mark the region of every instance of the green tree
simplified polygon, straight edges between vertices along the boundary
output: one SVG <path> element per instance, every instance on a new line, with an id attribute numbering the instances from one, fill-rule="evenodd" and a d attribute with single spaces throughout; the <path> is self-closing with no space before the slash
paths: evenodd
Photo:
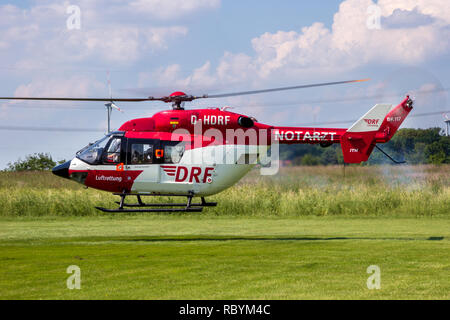
<path id="1" fill-rule="evenodd" d="M 399 130 L 389 143 L 379 145 L 381 148 L 395 159 L 404 160 L 408 163 L 413 164 L 434 163 L 432 164 L 446 163 L 450 163 L 450 137 L 444 136 L 443 131 L 439 128 L 417 129 L 404 128 Z M 280 145 L 280 157 L 284 160 L 292 160 L 295 165 L 315 165 L 318 158 L 320 164 L 342 164 L 343 160 L 342 151 L 340 145 L 334 145 L 327 148 L 322 148 L 317 145 L 293 144 L 295 145 Z M 375 149 L 366 164 L 382 164 L 391 162 L 386 156 Z"/>
<path id="2" fill-rule="evenodd" d="M 305 154 L 301 159 L 301 164 L 303 165 L 310 166 L 319 165 L 320 163 L 320 158 L 312 155 L 310 154 Z"/>
<path id="3" fill-rule="evenodd" d="M 331 146 L 322 151 L 322 153 L 320 156 L 320 163 L 323 165 L 334 165 L 339 163 L 338 160 L 338 154 L 335 147 L 333 146 Z"/>
<path id="4" fill-rule="evenodd" d="M 413 153 L 409 155 L 407 161 L 413 164 L 427 163 L 426 162 L 425 150 L 427 146 L 426 143 L 422 142 L 417 142 L 414 147 L 414 151 Z"/>
<path id="5" fill-rule="evenodd" d="M 51 169 L 58 164 L 65 162 L 64 160 L 57 162 L 53 161 L 52 157 L 47 153 L 36 153 L 31 155 L 27 155 L 24 160 L 20 159 L 20 158 L 16 161 L 12 163 L 8 163 L 6 171 L 43 171 Z"/>
<path id="6" fill-rule="evenodd" d="M 425 155 L 428 163 L 435 164 L 450 163 L 450 141 L 449 137 L 443 137 L 443 139 L 436 141 L 431 144 L 427 145 L 425 149 Z"/>

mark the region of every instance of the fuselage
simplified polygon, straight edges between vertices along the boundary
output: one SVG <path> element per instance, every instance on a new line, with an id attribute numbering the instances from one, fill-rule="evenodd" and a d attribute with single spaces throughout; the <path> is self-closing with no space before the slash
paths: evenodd
<path id="1" fill-rule="evenodd" d="M 257 164 L 262 155 L 266 156 L 271 145 L 276 141 L 282 143 L 300 142 L 307 143 L 337 143 L 345 130 L 341 129 L 327 130 L 308 128 L 275 127 L 259 123 L 255 119 L 239 114 L 218 109 L 200 109 L 196 110 L 173 110 L 160 112 L 151 117 L 130 120 L 122 125 L 118 130 L 79 152 L 74 159 L 63 165 L 62 173 L 86 186 L 112 192 L 171 194 L 192 194 L 203 196 L 215 194 L 235 184 Z"/>
<path id="2" fill-rule="evenodd" d="M 347 130 L 338 128 L 278 127 L 259 123 L 253 118 L 240 114 L 218 109 L 174 110 L 160 112 L 151 117 L 135 119 L 126 122 L 118 130 L 79 151 L 74 159 L 54 168 L 53 172 L 58 175 L 76 180 L 86 186 L 117 193 L 191 195 L 206 196 L 218 193 L 235 184 L 263 158 L 267 161 L 269 148 L 279 144 L 320 144 L 323 148 L 336 143 L 341 143 L 344 159 L 347 163 L 357 163 L 367 160 L 376 143 L 383 143 L 389 141 L 412 108 L 412 101 L 408 97 L 393 109 L 390 105 L 376 105 Z"/>

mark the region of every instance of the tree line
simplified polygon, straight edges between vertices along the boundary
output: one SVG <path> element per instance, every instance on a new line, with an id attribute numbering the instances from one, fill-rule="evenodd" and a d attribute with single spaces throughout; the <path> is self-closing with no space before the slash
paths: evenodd
<path id="1" fill-rule="evenodd" d="M 410 164 L 441 164 L 450 163 L 450 137 L 445 136 L 441 128 L 415 129 L 404 128 L 406 129 L 400 129 L 388 143 L 377 145 L 396 160 L 403 160 Z M 343 157 L 341 147 L 338 143 L 327 148 L 323 148 L 318 145 L 299 145 L 280 145 L 280 157 L 285 164 L 298 165 L 326 165 L 343 164 Z M 375 148 L 366 165 L 377 164 L 392 163 L 388 158 Z"/>
<path id="2" fill-rule="evenodd" d="M 67 160 L 54 161 L 49 153 L 33 153 L 35 154 L 27 155 L 24 160 L 20 158 L 16 161 L 8 163 L 5 171 L 45 171 L 50 170 L 57 165 L 65 162 Z"/>

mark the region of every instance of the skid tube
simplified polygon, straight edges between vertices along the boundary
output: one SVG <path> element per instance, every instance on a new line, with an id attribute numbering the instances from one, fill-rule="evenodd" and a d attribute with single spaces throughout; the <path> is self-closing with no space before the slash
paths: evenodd
<path id="1" fill-rule="evenodd" d="M 203 207 L 208 207 L 217 206 L 217 202 L 206 202 L 205 198 L 201 196 L 201 203 L 192 203 L 193 193 L 186 195 L 160 194 L 132 194 L 124 192 L 122 193 L 113 193 L 121 197 L 120 201 L 115 202 L 120 205 L 118 209 L 111 209 L 99 207 L 96 207 L 96 209 L 106 212 L 112 213 L 113 212 L 120 212 L 124 213 L 141 212 L 201 212 L 203 209 Z M 183 196 L 187 197 L 187 204 L 179 203 L 143 203 L 141 196 Z M 125 202 L 125 198 L 128 196 L 136 196 L 138 202 L 130 204 Z M 161 207 L 159 208 L 155 208 L 145 209 L 149 207 Z"/>

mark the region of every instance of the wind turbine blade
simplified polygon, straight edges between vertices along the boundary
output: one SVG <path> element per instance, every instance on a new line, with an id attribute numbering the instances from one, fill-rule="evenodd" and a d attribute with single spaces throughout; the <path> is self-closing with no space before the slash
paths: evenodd
<path id="1" fill-rule="evenodd" d="M 122 111 L 116 104 L 112 103 L 111 102 L 111 107 L 123 113 L 123 109 Z"/>

